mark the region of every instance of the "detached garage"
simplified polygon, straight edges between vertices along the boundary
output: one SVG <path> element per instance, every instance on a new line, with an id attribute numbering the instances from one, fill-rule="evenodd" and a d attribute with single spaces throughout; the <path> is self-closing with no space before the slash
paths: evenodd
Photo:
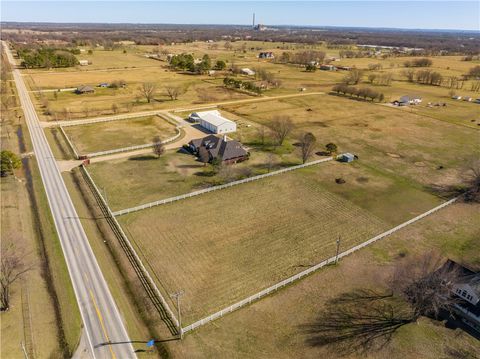
<path id="1" fill-rule="evenodd" d="M 202 127 L 214 133 L 219 134 L 231 133 L 236 131 L 236 123 L 230 120 L 225 118 L 221 115 L 219 111 L 215 110 L 207 111 L 192 113 L 189 118 L 194 121 L 199 123 Z"/>

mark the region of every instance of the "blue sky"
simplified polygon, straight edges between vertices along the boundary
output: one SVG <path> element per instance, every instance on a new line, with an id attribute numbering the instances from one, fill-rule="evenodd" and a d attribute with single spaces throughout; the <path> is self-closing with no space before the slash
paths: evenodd
<path id="1" fill-rule="evenodd" d="M 171 1 L 167 2 L 159 1 L 1 1 L 1 21 L 53 22 L 88 22 L 111 23 L 168 23 L 191 24 L 251 24 L 252 12 L 256 12 L 257 21 L 269 25 L 353 26 L 429 29 L 456 29 L 479 30 L 479 1 L 360 1 L 355 1 Z"/>

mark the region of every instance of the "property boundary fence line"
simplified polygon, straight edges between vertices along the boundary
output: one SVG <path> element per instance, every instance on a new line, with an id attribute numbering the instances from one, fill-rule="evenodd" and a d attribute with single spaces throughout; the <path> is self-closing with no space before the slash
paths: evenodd
<path id="1" fill-rule="evenodd" d="M 79 155 L 75 147 L 68 136 L 67 135 L 64 130 L 62 126 L 59 126 L 61 132 L 65 139 L 66 139 L 67 143 L 69 146 L 74 155 L 75 159 L 79 159 Z"/>
<path id="2" fill-rule="evenodd" d="M 111 154 L 123 152 L 128 152 L 140 149 L 151 147 L 155 144 L 162 143 L 162 144 L 166 144 L 174 141 L 180 137 L 181 136 L 181 132 L 179 128 L 177 126 L 176 131 L 177 131 L 176 135 L 169 138 L 165 140 L 158 142 L 132 146 L 128 147 L 119 148 L 110 150 L 102 151 L 91 153 L 86 154 L 87 158 L 97 157 Z"/>
<path id="3" fill-rule="evenodd" d="M 103 207 L 107 210 L 108 214 L 117 230 L 121 237 L 121 239 L 127 246 L 129 251 L 133 256 L 136 265 L 140 268 L 143 275 L 148 281 L 149 286 L 154 290 L 154 293 L 160 301 L 163 307 L 167 314 L 173 322 L 180 333 L 181 330 L 180 325 L 178 320 L 169 306 L 146 268 L 120 225 L 102 195 L 89 173 L 87 169 L 82 164 L 81 168 L 83 171 L 91 186 L 94 190 L 96 195 L 100 200 Z"/>
<path id="4" fill-rule="evenodd" d="M 164 111 L 165 110 L 152 110 L 154 111 L 136 112 L 138 113 L 122 114 L 113 116 L 105 117 L 98 117 L 89 119 L 79 120 L 73 120 L 62 124 L 63 127 L 79 126 L 84 125 L 98 123 L 116 121 L 125 120 L 138 117 L 143 117 L 147 116 L 156 115 Z"/>
<path id="5" fill-rule="evenodd" d="M 388 236 L 405 227 L 457 201 L 459 197 L 457 197 L 452 199 L 397 226 L 372 238 L 341 253 L 337 256 L 331 257 L 305 270 L 275 284 L 263 290 L 217 312 L 182 328 L 182 332 L 185 333 L 193 330 L 197 328 L 249 304 L 273 292 L 306 276 L 329 264 L 335 263 L 336 260 L 347 256 L 383 238 Z"/>
<path id="6" fill-rule="evenodd" d="M 118 216 L 142 210 L 156 206 L 162 205 L 184 199 L 227 188 L 232 187 L 237 185 L 254 181 L 276 175 L 287 172 L 306 167 L 333 160 L 333 156 L 319 160 L 313 161 L 303 164 L 285 168 L 275 171 L 260 175 L 250 177 L 240 180 L 221 185 L 211 187 L 168 198 L 156 201 L 133 207 L 113 212 L 113 215 Z"/>

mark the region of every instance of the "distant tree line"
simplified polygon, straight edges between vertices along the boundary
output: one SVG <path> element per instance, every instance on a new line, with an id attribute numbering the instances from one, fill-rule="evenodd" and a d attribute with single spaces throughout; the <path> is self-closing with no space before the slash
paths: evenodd
<path id="1" fill-rule="evenodd" d="M 406 30 L 401 31 L 383 30 L 366 30 L 357 28 L 329 29 L 325 31 L 314 31 L 310 28 L 297 28 L 293 31 L 287 28 L 278 28 L 276 32 L 269 31 L 261 32 L 252 30 L 250 26 L 206 25 L 128 24 L 10 24 L 3 24 L 2 29 L 21 29 L 17 32 L 2 32 L 2 38 L 8 41 L 20 43 L 24 42 L 31 43 L 52 40 L 69 44 L 94 47 L 98 44 L 108 49 L 124 46 L 118 41 L 132 41 L 138 45 L 153 45 L 199 41 L 229 39 L 230 43 L 241 40 L 245 40 L 248 35 L 250 40 L 289 43 L 317 44 L 321 42 L 325 43 L 330 47 L 340 47 L 346 51 L 358 44 L 374 44 L 380 46 L 387 46 L 415 48 L 420 48 L 424 50 L 411 52 L 412 55 L 422 54 L 426 56 L 459 54 L 477 56 L 480 45 L 480 39 L 475 32 L 453 32 Z M 408 55 L 400 49 L 392 49 L 390 53 L 404 56 Z M 355 51 L 344 56 L 363 56 L 371 52 L 359 53 Z M 37 32 L 22 31 L 28 28 Z"/>
<path id="2" fill-rule="evenodd" d="M 80 63 L 71 51 L 61 50 L 54 48 L 44 48 L 34 49 L 24 48 L 17 51 L 19 57 L 22 58 L 21 66 L 27 68 L 62 68 L 75 66 Z"/>
<path id="3" fill-rule="evenodd" d="M 326 55 L 324 51 L 307 50 L 309 51 L 295 52 L 297 53 L 284 52 L 278 57 L 278 62 L 285 63 L 299 64 L 305 66 L 311 63 L 323 63 Z"/>
<path id="4" fill-rule="evenodd" d="M 371 88 L 365 87 L 361 87 L 359 88 L 342 83 L 337 85 L 333 86 L 332 91 L 338 94 L 348 95 L 351 96 L 355 96 L 358 98 L 369 99 L 372 101 L 377 100 L 380 102 L 384 100 L 384 94 L 375 90 Z"/>

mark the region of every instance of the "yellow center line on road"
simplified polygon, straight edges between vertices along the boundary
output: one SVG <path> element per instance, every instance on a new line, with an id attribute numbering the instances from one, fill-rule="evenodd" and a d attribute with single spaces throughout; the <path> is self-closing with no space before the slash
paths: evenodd
<path id="1" fill-rule="evenodd" d="M 107 332 L 104 325 L 103 318 L 99 309 L 96 302 L 95 298 L 91 289 L 90 288 L 89 292 L 96 311 L 98 317 L 102 328 L 103 333 L 106 339 L 106 343 L 110 343 L 110 340 Z M 109 345 L 109 349 L 111 353 L 111 357 L 114 359 L 116 359 L 116 356 L 110 344 Z"/>

